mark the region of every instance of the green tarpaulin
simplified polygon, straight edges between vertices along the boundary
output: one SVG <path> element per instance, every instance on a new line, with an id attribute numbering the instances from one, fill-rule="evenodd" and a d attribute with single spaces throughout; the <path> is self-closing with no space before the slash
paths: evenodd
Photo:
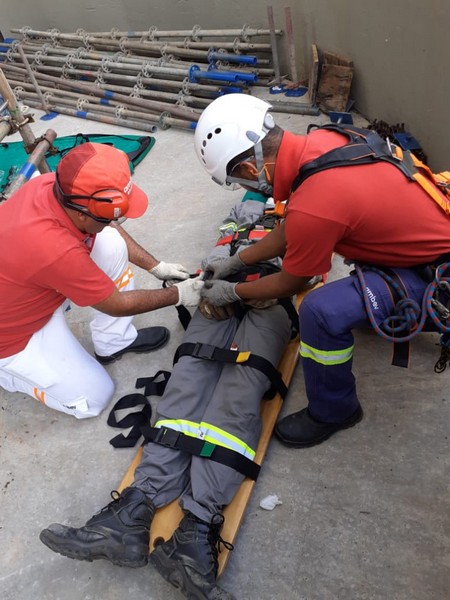
<path id="1" fill-rule="evenodd" d="M 130 168 L 133 173 L 135 168 L 147 154 L 153 146 L 156 140 L 152 136 L 124 135 L 86 134 L 80 134 L 56 138 L 52 146 L 59 151 L 53 155 L 50 151 L 46 156 L 46 161 L 53 172 L 61 158 L 72 148 L 86 142 L 102 143 L 111 145 L 127 153 L 130 160 Z M 0 192 L 3 192 L 10 183 L 14 179 L 21 168 L 27 160 L 28 156 L 24 149 L 23 142 L 13 142 L 11 143 L 3 141 L 0 145 Z"/>

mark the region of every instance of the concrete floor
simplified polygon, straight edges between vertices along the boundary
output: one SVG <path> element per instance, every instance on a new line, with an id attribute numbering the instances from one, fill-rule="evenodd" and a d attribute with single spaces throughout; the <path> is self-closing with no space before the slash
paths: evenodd
<path id="1" fill-rule="evenodd" d="M 410 369 L 390 367 L 390 346 L 372 332 L 356 333 L 355 370 L 365 418 L 356 428 L 340 433 L 320 446 L 303 450 L 287 449 L 274 438 L 221 583 L 241 600 L 445 600 L 450 598 L 449 517 L 449 372 L 436 376 L 432 369 L 438 355 L 437 336 L 425 333 L 414 342 Z M 0 597 L 4 600 L 142 600 L 176 600 L 182 596 L 149 567 L 135 570 L 115 567 L 104 561 L 78 562 L 54 554 L 39 541 L 39 531 L 54 521 L 78 526 L 109 501 L 109 492 L 118 485 L 134 455 L 135 449 L 114 450 L 107 442 L 117 432 L 106 425 L 107 414 L 83 422 L 47 409 L 30 398 L 0 391 L 1 420 L 0 487 Z M 149 193 L 150 207 L 142 219 L 126 223 L 127 229 L 160 260 L 183 262 L 193 272 L 216 241 L 218 225 L 243 192 L 224 192 L 207 178 L 193 152 L 193 132 L 172 129 L 155 133 L 156 144 L 136 172 L 134 180 Z M 118 387 L 114 400 L 134 391 L 135 378 L 171 368 L 172 356 L 183 334 L 173 307 L 136 317 L 136 326 L 165 325 L 171 329 L 170 345 L 152 355 L 128 355 L 108 368 Z M 127 133 L 126 129 L 60 116 L 49 122 L 40 121 L 41 112 L 36 111 L 35 136 L 52 127 L 61 136 L 79 133 Z M 282 414 L 297 410 L 306 404 L 301 370 L 298 366 Z M 84 345 L 92 351 L 88 325 L 91 311 L 74 308 L 70 315 L 71 326 Z M 316 118 L 276 114 L 278 124 L 302 134 L 309 122 L 328 122 L 326 115 Z M 259 509 L 259 500 L 270 494 L 277 494 L 283 503 L 271 512 Z M 159 283 L 146 273 L 136 272 L 139 286 L 158 287 Z M 338 278 L 349 271 L 337 257 L 330 277 Z M 20 140 L 17 134 L 5 141 Z"/>

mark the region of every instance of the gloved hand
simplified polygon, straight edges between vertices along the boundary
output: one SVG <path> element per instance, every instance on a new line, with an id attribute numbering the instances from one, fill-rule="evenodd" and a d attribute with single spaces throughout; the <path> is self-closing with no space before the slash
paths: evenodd
<path id="1" fill-rule="evenodd" d="M 189 276 L 189 272 L 183 265 L 179 264 L 171 263 L 167 263 L 161 260 L 156 266 L 149 270 L 149 274 L 150 273 L 160 280 L 174 279 L 179 280 L 186 280 Z"/>
<path id="2" fill-rule="evenodd" d="M 200 293 L 205 283 L 200 276 L 192 279 L 188 279 L 179 283 L 174 284 L 175 287 L 177 287 L 179 296 L 178 301 L 175 306 L 183 305 L 184 306 L 197 306 L 201 298 Z"/>
<path id="3" fill-rule="evenodd" d="M 229 282 L 221 280 L 205 281 L 204 286 L 200 295 L 210 304 L 218 306 L 223 306 L 241 299 L 235 291 L 236 283 Z"/>
<path id="4" fill-rule="evenodd" d="M 207 264 L 204 270 L 213 272 L 213 279 L 224 279 L 229 275 L 237 272 L 243 269 L 246 265 L 240 258 L 238 253 L 237 253 L 230 257 L 219 259 L 214 260 Z"/>
<path id="5" fill-rule="evenodd" d="M 200 303 L 198 306 L 199 311 L 206 319 L 219 321 L 228 319 L 234 316 L 234 312 L 233 308 L 231 304 L 227 304 L 223 306 L 215 306 L 211 304 L 205 299 L 201 299 Z"/>

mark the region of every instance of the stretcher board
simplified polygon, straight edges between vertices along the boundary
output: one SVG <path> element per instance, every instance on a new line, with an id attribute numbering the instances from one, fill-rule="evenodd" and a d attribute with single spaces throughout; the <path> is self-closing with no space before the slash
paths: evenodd
<path id="1" fill-rule="evenodd" d="M 228 542 L 234 544 L 243 517 L 256 481 L 246 478 L 242 483 L 231 503 L 224 509 L 223 514 L 225 519 L 221 537 Z M 150 534 L 150 552 L 161 542 L 169 539 L 182 519 L 183 515 L 177 498 L 167 505 L 157 510 L 153 519 Z M 261 406 L 262 430 L 256 452 L 255 462 L 262 465 L 283 401 L 278 392 L 273 399 L 262 399 Z M 287 387 L 290 383 L 298 361 L 299 340 L 298 337 L 288 343 L 278 366 L 278 368 Z M 133 483 L 135 470 L 141 460 L 142 452 L 141 446 L 117 489 L 120 492 Z M 218 577 L 223 572 L 229 557 L 229 551 L 222 546 L 219 558 Z M 305 295 L 323 284 L 319 283 L 312 288 L 302 293 L 297 295 L 296 304 L 298 308 Z"/>

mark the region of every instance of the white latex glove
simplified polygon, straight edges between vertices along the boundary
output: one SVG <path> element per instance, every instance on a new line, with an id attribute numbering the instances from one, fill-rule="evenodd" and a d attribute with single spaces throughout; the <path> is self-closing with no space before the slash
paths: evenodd
<path id="1" fill-rule="evenodd" d="M 199 303 L 201 298 L 200 294 L 205 282 L 201 278 L 200 276 L 192 279 L 188 279 L 179 283 L 174 284 L 175 287 L 177 287 L 179 296 L 178 301 L 175 306 L 183 305 L 184 306 L 197 306 Z"/>
<path id="2" fill-rule="evenodd" d="M 183 265 L 174 263 L 167 263 L 161 260 L 156 266 L 149 270 L 149 274 L 150 273 L 160 280 L 174 279 L 179 280 L 186 280 L 189 276 L 189 272 Z"/>

